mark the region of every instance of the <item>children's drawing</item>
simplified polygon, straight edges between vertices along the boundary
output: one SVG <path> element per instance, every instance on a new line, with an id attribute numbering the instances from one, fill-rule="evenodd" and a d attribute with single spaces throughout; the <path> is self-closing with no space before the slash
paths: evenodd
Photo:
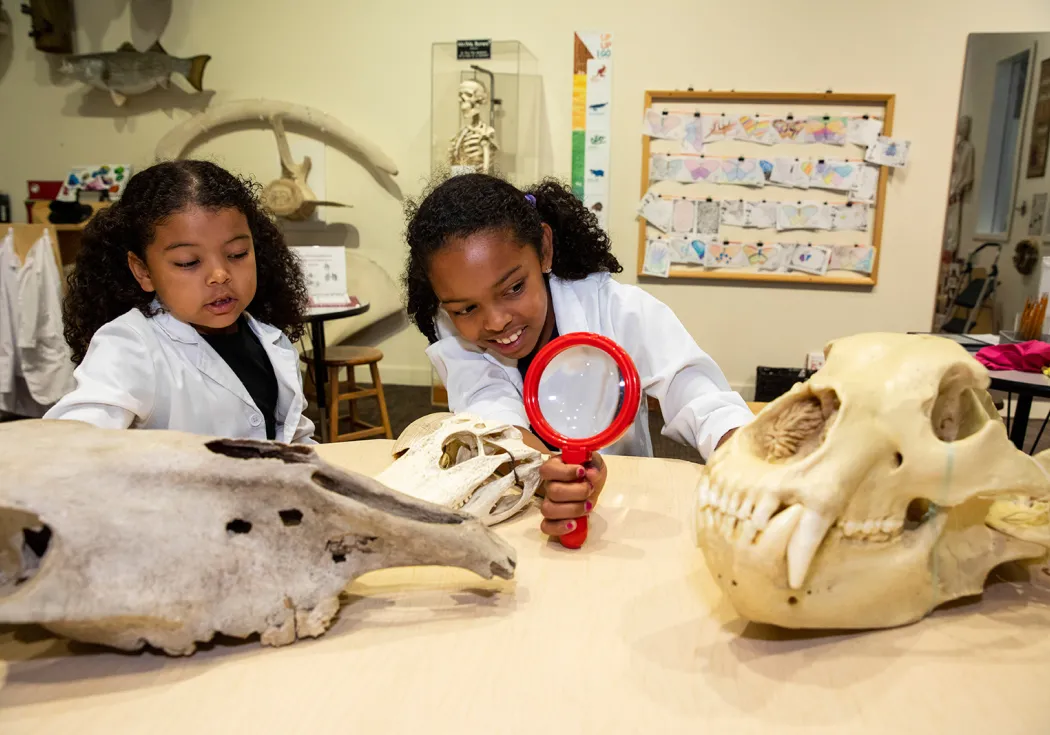
<path id="1" fill-rule="evenodd" d="M 832 226 L 831 210 L 829 206 L 814 202 L 779 204 L 777 211 L 777 229 L 782 231 L 799 229 L 814 230 L 830 230 Z"/>
<path id="2" fill-rule="evenodd" d="M 666 242 L 661 240 L 648 240 L 646 248 L 645 257 L 643 263 L 643 274 L 647 275 L 668 278 L 669 278 L 672 253 L 670 248 Z"/>
<path id="3" fill-rule="evenodd" d="M 773 161 L 773 169 L 769 177 L 769 182 L 776 185 L 792 187 L 795 177 L 794 170 L 797 163 L 797 159 L 791 158 L 775 158 Z"/>
<path id="4" fill-rule="evenodd" d="M 806 121 L 804 136 L 804 142 L 818 144 L 844 145 L 846 141 L 847 124 L 848 119 L 844 117 L 809 117 Z"/>
<path id="5" fill-rule="evenodd" d="M 725 176 L 723 168 L 723 161 L 719 159 L 691 158 L 683 158 L 683 165 L 685 172 L 685 178 L 679 176 L 677 180 L 689 183 L 703 181 L 710 183 L 725 183 Z"/>
<path id="6" fill-rule="evenodd" d="M 671 258 L 671 262 L 676 264 L 697 265 L 702 265 L 704 256 L 704 242 L 688 238 L 676 237 L 667 241 L 672 253 Z"/>
<path id="7" fill-rule="evenodd" d="M 765 145 L 772 145 L 779 141 L 779 136 L 772 126 L 772 120 L 768 118 L 762 118 L 758 116 L 741 116 L 739 120 L 742 135 L 738 134 L 738 139 L 744 140 Z"/>
<path id="8" fill-rule="evenodd" d="M 850 191 L 856 181 L 859 167 L 855 164 L 845 161 L 829 159 L 827 160 L 819 160 L 814 164 L 810 182 L 810 186 L 839 191 Z"/>
<path id="9" fill-rule="evenodd" d="M 871 246 L 863 245 L 837 245 L 832 247 L 832 253 L 828 270 L 845 270 L 870 275 L 873 269 L 875 249 Z"/>
<path id="10" fill-rule="evenodd" d="M 685 133 L 685 127 L 686 117 L 679 114 L 646 109 L 643 123 L 643 133 L 655 138 L 673 140 L 681 140 Z"/>
<path id="11" fill-rule="evenodd" d="M 682 141 L 681 141 L 683 149 L 697 153 L 701 153 L 703 149 L 704 137 L 704 131 L 700 117 L 693 116 L 688 118 L 684 126 Z"/>
<path id="12" fill-rule="evenodd" d="M 759 264 L 759 270 L 767 272 L 776 271 L 786 271 L 788 262 L 792 253 L 799 245 L 792 243 L 776 243 L 765 247 L 776 248 L 769 256 L 765 262 Z"/>
<path id="13" fill-rule="evenodd" d="M 696 203 L 696 233 L 703 235 L 717 235 L 719 230 L 720 222 L 720 203 L 716 201 L 702 201 Z"/>
<path id="14" fill-rule="evenodd" d="M 777 244 L 744 244 L 742 247 L 743 256 L 747 259 L 749 265 L 761 268 L 779 255 L 781 246 Z"/>
<path id="15" fill-rule="evenodd" d="M 874 144 L 868 147 L 865 154 L 865 161 L 879 165 L 902 168 L 906 166 L 910 147 L 910 141 L 883 136 L 879 136 Z"/>
<path id="16" fill-rule="evenodd" d="M 716 269 L 727 268 L 739 268 L 748 266 L 747 259 L 743 256 L 741 244 L 720 243 L 712 242 L 707 244 L 704 263 L 705 267 Z"/>
<path id="17" fill-rule="evenodd" d="M 650 224 L 664 232 L 670 232 L 673 214 L 673 204 L 671 200 L 662 198 L 650 189 L 642 199 L 638 208 L 638 213 L 647 220 Z"/>
<path id="18" fill-rule="evenodd" d="M 815 168 L 815 161 L 811 159 L 798 159 L 792 173 L 793 178 L 792 185 L 796 188 L 809 189 Z"/>
<path id="19" fill-rule="evenodd" d="M 778 204 L 775 202 L 746 202 L 745 212 L 746 227 L 764 229 L 771 229 L 776 227 Z"/>
<path id="20" fill-rule="evenodd" d="M 788 261 L 788 268 L 814 275 L 825 275 L 829 266 L 832 249 L 826 246 L 800 245 L 794 249 Z"/>
<path id="21" fill-rule="evenodd" d="M 765 186 L 765 176 L 758 159 L 749 159 L 727 159 L 721 161 L 724 180 L 718 183 L 734 184 L 748 186 Z"/>
<path id="22" fill-rule="evenodd" d="M 802 135 L 805 129 L 806 125 L 805 121 L 799 120 L 776 119 L 772 121 L 772 126 L 778 137 L 780 142 L 804 142 L 804 136 Z"/>
<path id="23" fill-rule="evenodd" d="M 746 227 L 746 213 L 745 202 L 742 200 L 722 200 L 720 203 L 720 221 L 721 225 L 729 226 Z"/>
<path id="24" fill-rule="evenodd" d="M 759 159 L 758 163 L 762 171 L 765 182 L 769 184 L 774 166 L 774 162 L 771 160 L 763 159 Z"/>
<path id="25" fill-rule="evenodd" d="M 878 119 L 870 118 L 866 119 L 861 117 L 849 119 L 847 125 L 847 142 L 853 144 L 867 147 L 873 145 L 881 133 L 883 128 L 883 121 Z"/>
<path id="26" fill-rule="evenodd" d="M 845 205 L 832 205 L 833 230 L 867 231 L 868 225 L 868 205 L 861 203 L 849 203 Z"/>
<path id="27" fill-rule="evenodd" d="M 694 231 L 696 222 L 696 204 L 694 201 L 685 199 L 677 199 L 673 201 L 673 214 L 671 228 L 672 232 L 679 233 L 690 233 Z"/>
<path id="28" fill-rule="evenodd" d="M 702 115 L 701 117 L 704 134 L 704 142 L 711 142 L 728 139 L 733 139 L 737 137 L 739 129 L 739 119 L 730 117 L 724 115 L 714 116 L 708 116 Z"/>
<path id="29" fill-rule="evenodd" d="M 674 178 L 670 171 L 672 159 L 664 155 L 654 154 L 650 156 L 649 176 L 651 182 L 669 180 Z M 680 162 L 678 168 L 681 168 Z"/>
<path id="30" fill-rule="evenodd" d="M 876 198 L 879 176 L 880 173 L 879 168 L 873 165 L 864 165 L 860 167 L 852 189 L 849 196 L 850 201 L 869 203 L 874 203 Z"/>

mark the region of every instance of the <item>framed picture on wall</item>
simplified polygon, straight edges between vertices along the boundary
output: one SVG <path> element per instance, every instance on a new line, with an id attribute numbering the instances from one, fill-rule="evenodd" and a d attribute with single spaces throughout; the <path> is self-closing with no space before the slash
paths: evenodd
<path id="1" fill-rule="evenodd" d="M 1050 58 L 1043 60 L 1040 66 L 1040 78 L 1036 93 L 1036 102 L 1026 177 L 1030 179 L 1035 178 L 1042 178 L 1046 172 L 1048 153 L 1050 146 Z"/>

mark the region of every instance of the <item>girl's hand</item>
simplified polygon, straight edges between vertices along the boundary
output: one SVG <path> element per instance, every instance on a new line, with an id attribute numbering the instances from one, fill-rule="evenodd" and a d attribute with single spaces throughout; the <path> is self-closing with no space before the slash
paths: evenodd
<path id="1" fill-rule="evenodd" d="M 561 536 L 577 528 L 575 519 L 587 515 L 594 507 L 607 479 L 607 467 L 599 454 L 595 451 L 584 465 L 566 465 L 558 455 L 551 458 L 540 467 L 545 498 L 541 506 L 541 512 L 544 518 L 541 524 L 541 531 L 551 536 Z"/>

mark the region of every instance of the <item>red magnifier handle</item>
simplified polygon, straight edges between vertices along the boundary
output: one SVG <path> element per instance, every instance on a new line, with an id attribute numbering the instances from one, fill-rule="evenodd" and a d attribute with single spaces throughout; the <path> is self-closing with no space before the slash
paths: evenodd
<path id="1" fill-rule="evenodd" d="M 581 548 L 587 539 L 588 531 L 588 519 L 586 515 L 575 519 L 576 527 L 571 531 L 559 537 L 560 542 L 565 548 L 576 549 Z M 583 465 L 590 457 L 590 451 L 573 448 L 566 448 L 563 452 L 561 458 L 565 464 L 574 465 Z"/>

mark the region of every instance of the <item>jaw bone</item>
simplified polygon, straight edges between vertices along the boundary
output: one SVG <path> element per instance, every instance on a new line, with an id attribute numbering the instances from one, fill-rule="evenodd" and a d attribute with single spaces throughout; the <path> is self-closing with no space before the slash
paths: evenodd
<path id="1" fill-rule="evenodd" d="M 63 636 L 132 651 L 149 644 L 171 654 L 188 654 L 218 633 L 240 638 L 259 633 L 264 645 L 282 645 L 325 632 L 339 607 L 339 594 L 352 579 L 368 571 L 396 566 L 433 565 L 463 567 L 485 578 L 514 576 L 515 551 L 472 517 L 398 494 L 371 478 L 327 465 L 308 447 L 265 442 L 216 439 L 165 431 L 109 431 L 75 421 L 17 421 L 0 428 L 0 464 L 5 470 L 0 492 L 0 622 L 39 624 Z M 57 462 L 54 447 L 63 447 Z"/>

